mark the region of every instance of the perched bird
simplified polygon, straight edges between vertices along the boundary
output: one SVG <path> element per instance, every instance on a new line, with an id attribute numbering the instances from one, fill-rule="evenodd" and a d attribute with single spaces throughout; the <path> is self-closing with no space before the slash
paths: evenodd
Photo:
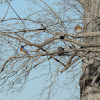
<path id="1" fill-rule="evenodd" d="M 25 46 L 21 46 L 20 50 L 21 54 L 25 55 L 29 55 L 28 51 L 23 47 Z"/>
<path id="2" fill-rule="evenodd" d="M 77 33 L 78 33 L 82 32 L 82 28 L 78 23 L 75 27 L 76 34 Z"/>
<path id="3" fill-rule="evenodd" d="M 58 47 L 57 49 L 59 53 L 58 55 L 60 56 L 64 54 L 64 52 L 63 54 L 64 48 L 62 47 Z"/>
<path id="4" fill-rule="evenodd" d="M 62 47 L 58 47 L 57 50 L 58 48 L 58 52 L 60 52 L 64 51 L 64 48 Z"/>

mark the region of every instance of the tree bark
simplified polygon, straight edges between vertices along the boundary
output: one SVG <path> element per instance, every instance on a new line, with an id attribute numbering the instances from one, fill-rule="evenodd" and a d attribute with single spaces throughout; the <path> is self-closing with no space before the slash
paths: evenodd
<path id="1" fill-rule="evenodd" d="M 100 57 L 100 54 L 98 53 L 96 53 L 88 52 L 88 58 L 83 58 L 82 67 L 82 74 L 80 78 L 79 85 L 80 83 L 80 97 L 81 99 L 79 100 L 100 100 L 100 61 L 89 57 L 90 55 L 98 57 Z M 83 5 L 84 11 L 84 33 L 87 32 L 95 32 L 100 31 L 100 0 L 84 0 L 84 7 Z M 100 43 L 100 37 L 87 37 L 83 39 L 83 42 L 88 43 Z M 93 48 L 92 46 L 91 49 Z M 100 48 L 99 46 L 98 48 Z"/>

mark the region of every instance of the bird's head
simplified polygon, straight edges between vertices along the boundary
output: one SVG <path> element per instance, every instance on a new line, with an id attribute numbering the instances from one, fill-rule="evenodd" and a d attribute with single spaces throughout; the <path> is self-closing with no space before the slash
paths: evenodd
<path id="1" fill-rule="evenodd" d="M 24 46 L 21 46 L 21 48 L 24 48 Z"/>

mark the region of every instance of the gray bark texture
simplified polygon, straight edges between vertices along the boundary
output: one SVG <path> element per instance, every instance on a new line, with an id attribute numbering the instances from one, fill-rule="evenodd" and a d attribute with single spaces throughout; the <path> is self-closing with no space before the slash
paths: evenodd
<path id="1" fill-rule="evenodd" d="M 88 56 L 87 58 L 83 58 L 82 67 L 82 74 L 79 81 L 80 87 L 80 97 L 81 99 L 79 100 L 100 100 L 100 60 L 93 59 L 93 58 L 89 56 L 98 57 L 100 58 L 100 53 L 98 53 L 88 52 Z M 87 32 L 95 32 L 100 31 L 100 0 L 84 0 L 84 4 L 83 1 L 81 4 L 83 3 L 82 8 L 83 6 L 84 12 L 84 33 Z M 88 43 L 100 43 L 100 37 L 88 37 L 83 39 L 83 42 Z M 100 48 L 100 47 L 88 47 L 91 48 Z M 77 0 L 80 1 L 82 0 Z"/>

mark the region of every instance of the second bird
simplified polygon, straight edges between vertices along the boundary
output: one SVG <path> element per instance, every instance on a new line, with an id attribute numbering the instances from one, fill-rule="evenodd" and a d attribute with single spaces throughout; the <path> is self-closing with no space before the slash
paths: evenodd
<path id="1" fill-rule="evenodd" d="M 21 54 L 25 55 L 29 55 L 28 51 L 23 47 L 25 46 L 21 46 L 20 50 Z"/>
<path id="2" fill-rule="evenodd" d="M 76 34 L 77 33 L 81 33 L 82 32 L 82 28 L 78 23 L 75 27 Z"/>

